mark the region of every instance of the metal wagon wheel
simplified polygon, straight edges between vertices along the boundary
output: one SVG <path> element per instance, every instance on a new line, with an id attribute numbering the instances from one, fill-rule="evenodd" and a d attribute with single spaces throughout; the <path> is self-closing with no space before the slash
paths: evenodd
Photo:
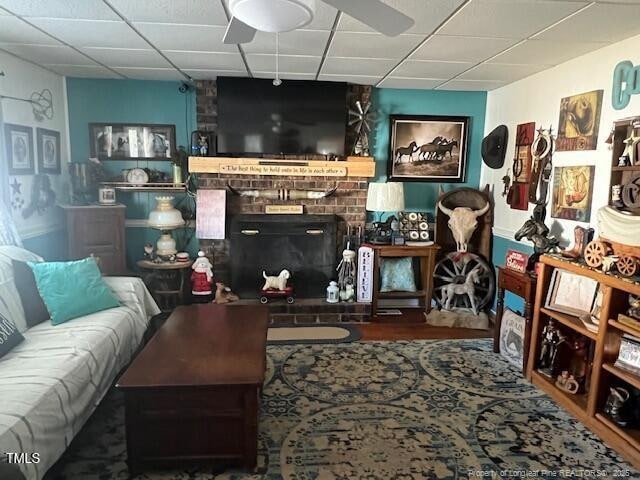
<path id="1" fill-rule="evenodd" d="M 596 240 L 593 241 L 589 242 L 585 248 L 584 254 L 584 258 L 587 265 L 593 268 L 598 268 L 602 265 L 604 257 L 608 254 L 608 246 L 603 242 Z"/>
<path id="2" fill-rule="evenodd" d="M 452 283 L 461 285 L 465 283 L 468 274 L 475 268 L 479 268 L 479 281 L 474 285 L 475 301 L 479 312 L 493 302 L 495 287 L 495 277 L 494 270 L 484 258 L 472 253 L 450 252 L 437 263 L 434 270 L 434 292 L 433 297 L 439 308 L 443 308 L 443 288 L 447 285 Z M 451 304 L 452 309 L 471 308 L 471 303 L 467 295 L 456 295 Z"/>
<path id="3" fill-rule="evenodd" d="M 616 263 L 616 267 L 620 274 L 626 277 L 630 277 L 635 275 L 638 269 L 637 264 L 638 262 L 635 257 L 627 255 L 622 255 Z"/>

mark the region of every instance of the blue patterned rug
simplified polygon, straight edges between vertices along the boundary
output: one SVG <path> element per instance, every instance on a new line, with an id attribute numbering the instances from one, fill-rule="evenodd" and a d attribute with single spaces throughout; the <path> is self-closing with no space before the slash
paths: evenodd
<path id="1" fill-rule="evenodd" d="M 520 376 L 518 371 L 492 352 L 490 339 L 398 342 L 382 342 L 268 347 L 268 369 L 261 407 L 258 472 L 251 474 L 231 470 L 219 472 L 192 469 L 175 471 L 150 472 L 135 478 L 159 480 L 177 479 L 353 480 L 469 479 L 495 472 L 494 478 L 534 475 L 538 478 L 556 478 L 587 471 L 602 472 L 597 478 L 613 478 L 614 473 L 629 468 L 631 478 L 640 478 L 640 473 L 628 465 L 596 437 Z M 54 479 L 127 479 L 122 397 L 112 391 L 47 478 Z"/>

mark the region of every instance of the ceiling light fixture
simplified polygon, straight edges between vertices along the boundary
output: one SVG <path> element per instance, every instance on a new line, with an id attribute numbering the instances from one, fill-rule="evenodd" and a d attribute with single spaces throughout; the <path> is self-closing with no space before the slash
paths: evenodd
<path id="1" fill-rule="evenodd" d="M 276 31 L 275 37 L 276 49 L 276 65 L 275 78 L 272 82 L 274 86 L 279 86 L 282 84 L 282 80 L 279 77 L 279 35 Z"/>
<path id="2" fill-rule="evenodd" d="M 230 9 L 234 16 L 243 22 L 256 30 L 268 32 L 279 32 L 290 31 L 304 26 L 311 22 L 315 11 L 315 0 L 230 0 Z"/>

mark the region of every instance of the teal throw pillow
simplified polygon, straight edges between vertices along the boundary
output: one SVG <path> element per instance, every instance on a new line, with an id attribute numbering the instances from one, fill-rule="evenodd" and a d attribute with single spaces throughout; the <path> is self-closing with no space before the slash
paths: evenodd
<path id="1" fill-rule="evenodd" d="M 402 257 L 398 258 L 381 258 L 380 263 L 381 285 L 380 292 L 402 291 L 415 292 L 416 288 L 412 261 L 412 257 Z"/>
<path id="2" fill-rule="evenodd" d="M 39 292 L 50 314 L 52 324 L 57 325 L 76 318 L 119 306 L 119 302 L 103 280 L 98 266 L 93 258 L 87 258 L 79 261 L 38 263 L 28 262 L 34 274 Z"/>

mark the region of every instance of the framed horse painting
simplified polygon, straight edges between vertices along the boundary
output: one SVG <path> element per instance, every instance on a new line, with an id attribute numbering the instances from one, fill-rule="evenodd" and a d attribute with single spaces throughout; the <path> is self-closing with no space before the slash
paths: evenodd
<path id="1" fill-rule="evenodd" d="M 134 160 L 141 159 L 170 160 L 176 151 L 176 138 L 175 125 L 155 124 L 139 124 L 129 123 L 125 124 L 113 123 L 89 123 L 91 156 L 104 160 Z"/>
<path id="2" fill-rule="evenodd" d="M 445 183 L 456 183 L 465 181 L 466 171 L 468 140 L 469 117 L 458 116 L 414 115 L 390 115 L 390 148 L 388 166 L 388 179 L 394 181 L 438 182 Z"/>

